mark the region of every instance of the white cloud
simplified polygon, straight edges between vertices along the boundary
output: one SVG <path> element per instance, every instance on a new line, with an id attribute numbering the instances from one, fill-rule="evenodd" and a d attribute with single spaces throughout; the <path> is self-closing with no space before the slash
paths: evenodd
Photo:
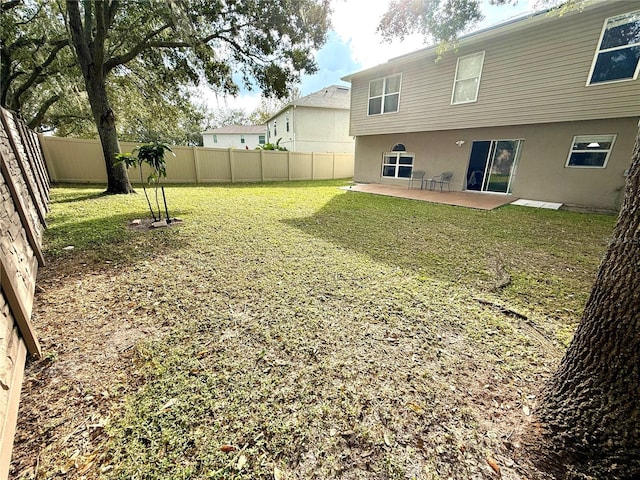
<path id="1" fill-rule="evenodd" d="M 333 29 L 344 42 L 350 44 L 352 59 L 361 64 L 364 69 L 383 63 L 392 58 L 418 50 L 426 46 L 422 35 L 414 34 L 406 37 L 403 41 L 395 40 L 391 43 L 384 42 L 381 36 L 376 30 L 380 20 L 388 8 L 390 0 L 333 0 L 332 5 L 334 11 L 332 17 Z M 488 0 L 483 0 L 483 11 L 486 17 L 477 28 L 483 28 L 533 10 L 533 3 L 537 3 L 542 0 L 519 0 L 516 5 L 490 6 Z"/>
<path id="2" fill-rule="evenodd" d="M 424 47 L 424 41 L 421 35 L 411 35 L 403 41 L 396 40 L 391 43 L 384 42 L 381 36 L 376 30 L 381 18 L 388 8 L 388 0 L 379 1 L 363 0 L 334 0 L 332 4 L 333 12 L 332 21 L 334 30 L 342 41 L 350 45 L 352 59 L 364 68 L 368 68 L 386 61 L 390 58 L 417 50 Z"/>

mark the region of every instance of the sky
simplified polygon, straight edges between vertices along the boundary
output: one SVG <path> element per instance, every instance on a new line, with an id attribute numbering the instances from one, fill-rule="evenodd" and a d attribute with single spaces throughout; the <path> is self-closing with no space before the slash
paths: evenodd
<path id="1" fill-rule="evenodd" d="M 301 80 L 300 88 L 302 95 L 307 95 L 330 85 L 349 85 L 339 79 L 349 74 L 384 63 L 390 59 L 426 47 L 423 37 L 419 35 L 408 36 L 404 41 L 397 40 L 387 44 L 376 31 L 379 20 L 386 11 L 390 0 L 332 0 L 332 29 L 329 33 L 327 42 L 317 53 L 318 72 L 312 76 L 304 75 Z M 490 5 L 488 0 L 483 0 L 483 12 L 486 18 L 475 29 L 481 29 L 533 11 L 541 0 L 519 0 L 511 5 L 496 6 Z M 205 95 L 208 106 L 212 108 L 220 107 L 243 108 L 251 113 L 260 103 L 260 93 L 243 91 L 238 97 L 217 97 L 212 92 Z"/>

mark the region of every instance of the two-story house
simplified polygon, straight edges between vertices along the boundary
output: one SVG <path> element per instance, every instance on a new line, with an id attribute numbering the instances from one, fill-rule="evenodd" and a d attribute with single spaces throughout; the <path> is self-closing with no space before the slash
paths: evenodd
<path id="1" fill-rule="evenodd" d="M 320 152 L 353 153 L 355 143 L 353 137 L 349 135 L 349 122 L 350 88 L 343 86 L 333 85 L 290 102 L 267 120 L 267 134 L 268 142 L 275 143 L 279 141 L 279 145 L 296 152 Z"/>
<path id="2" fill-rule="evenodd" d="M 427 178 L 449 170 L 454 173 L 450 189 L 512 195 L 521 198 L 608 209 L 619 207 L 640 116 L 640 3 L 636 0 L 586 2 L 582 8 L 558 15 L 557 10 L 550 10 L 461 37 L 456 48 L 439 56 L 436 46 L 390 60 L 386 63 L 345 77 L 352 84 L 350 132 L 356 139 L 354 181 L 406 185 L 413 169 L 425 170 Z M 391 151 L 394 144 L 402 144 L 407 151 Z"/>
<path id="3" fill-rule="evenodd" d="M 245 148 L 252 149 L 262 145 L 266 142 L 266 127 L 263 125 L 232 125 L 209 130 L 202 133 L 204 147 L 223 148 L 237 148 L 241 149 Z"/>

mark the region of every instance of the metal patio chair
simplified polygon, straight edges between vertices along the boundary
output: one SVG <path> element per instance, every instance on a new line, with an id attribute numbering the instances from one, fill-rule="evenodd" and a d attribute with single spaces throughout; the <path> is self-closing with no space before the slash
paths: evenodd
<path id="1" fill-rule="evenodd" d="M 434 190 L 437 183 L 440 187 L 440 191 L 443 191 L 443 187 L 446 185 L 448 191 L 450 191 L 450 181 L 453 176 L 453 172 L 448 171 L 441 174 L 425 180 L 428 185 L 430 190 Z"/>
<path id="2" fill-rule="evenodd" d="M 424 179 L 426 172 L 421 170 L 413 170 L 411 176 L 409 180 L 408 188 L 410 189 L 412 188 L 413 182 L 419 182 L 420 184 L 420 188 L 422 191 L 425 180 Z"/>

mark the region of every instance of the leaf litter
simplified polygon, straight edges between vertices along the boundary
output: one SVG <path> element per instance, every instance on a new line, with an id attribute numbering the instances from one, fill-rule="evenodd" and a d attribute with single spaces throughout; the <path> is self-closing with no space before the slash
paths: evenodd
<path id="1" fill-rule="evenodd" d="M 337 182 L 169 188 L 183 222 L 175 228 L 152 232 L 128 230 L 126 222 L 140 214 L 128 199 L 98 197 L 86 187 L 53 189 L 52 227 L 47 240 L 49 265 L 41 271 L 34 319 L 46 357 L 27 366 L 11 473 L 12 478 L 91 478 L 440 479 L 541 478 L 517 450 L 518 433 L 531 426 L 538 392 L 559 360 L 568 328 L 574 328 L 606 242 L 577 260 L 568 239 L 580 234 L 590 246 L 611 233 L 612 218 L 563 212 L 533 214 L 512 206 L 489 213 L 339 191 Z M 512 281 L 498 288 L 485 259 L 499 248 L 501 265 Z M 78 229 L 71 220 L 79 207 L 96 215 L 93 229 Z M 85 191 L 86 200 L 65 202 Z M 519 311 L 527 320 L 507 314 Z M 504 229 L 521 228 L 525 235 Z M 559 302 L 568 310 L 557 312 Z"/>

